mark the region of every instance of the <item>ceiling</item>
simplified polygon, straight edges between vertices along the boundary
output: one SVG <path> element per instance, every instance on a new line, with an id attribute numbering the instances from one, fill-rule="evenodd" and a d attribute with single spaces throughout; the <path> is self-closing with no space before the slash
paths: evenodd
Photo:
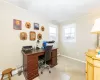
<path id="1" fill-rule="evenodd" d="M 6 0 L 6 1 L 14 4 L 20 7 L 28 10 L 32 12 L 32 13 L 36 12 L 34 13 L 38 13 L 38 14 L 47 18 L 51 21 L 53 22 L 53 21 L 58 23 L 61 22 L 69 20 L 73 18 L 74 18 L 84 15 L 88 13 L 91 13 L 95 11 L 92 11 L 99 8 L 100 10 L 100 0 Z"/>

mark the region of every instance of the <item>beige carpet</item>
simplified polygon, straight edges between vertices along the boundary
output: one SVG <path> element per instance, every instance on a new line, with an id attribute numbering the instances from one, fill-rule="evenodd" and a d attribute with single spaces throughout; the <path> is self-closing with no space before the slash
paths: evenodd
<path id="1" fill-rule="evenodd" d="M 49 73 L 48 70 L 46 70 L 42 73 L 44 74 L 40 74 L 39 79 L 42 80 L 70 80 L 70 76 L 68 75 L 66 75 L 68 74 L 63 71 L 60 71 L 59 68 L 55 67 L 51 69 L 51 72 L 53 73 Z"/>
<path id="2" fill-rule="evenodd" d="M 41 75 L 33 80 L 86 80 L 85 75 L 85 64 L 75 61 L 62 57 L 59 57 L 58 60 L 58 65 L 55 67 L 51 69 L 51 74 L 49 74 L 49 73 L 46 69 L 43 74 L 39 74 Z M 12 80 L 25 80 L 24 76 L 22 75 L 20 76 L 16 75 L 12 77 Z M 9 79 L 4 79 L 7 80 Z"/>

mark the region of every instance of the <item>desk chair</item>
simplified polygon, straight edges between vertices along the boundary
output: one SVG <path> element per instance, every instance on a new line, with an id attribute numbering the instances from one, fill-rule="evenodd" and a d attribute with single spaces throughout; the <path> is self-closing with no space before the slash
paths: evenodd
<path id="1" fill-rule="evenodd" d="M 44 58 L 41 60 L 44 61 L 44 65 L 40 67 L 42 68 L 41 73 L 42 75 L 44 70 L 44 69 L 48 69 L 49 71 L 49 73 L 51 73 L 50 69 L 50 65 L 47 64 L 47 61 L 51 60 L 51 56 L 52 46 L 46 46 L 45 51 Z"/>

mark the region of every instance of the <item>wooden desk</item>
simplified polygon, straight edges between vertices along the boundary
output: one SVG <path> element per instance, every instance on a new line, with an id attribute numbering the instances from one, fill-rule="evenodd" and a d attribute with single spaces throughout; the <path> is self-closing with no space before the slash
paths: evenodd
<path id="1" fill-rule="evenodd" d="M 36 50 L 32 52 L 26 54 L 22 52 L 23 54 L 23 72 L 26 79 L 27 80 L 31 80 L 37 77 L 38 75 L 39 77 L 38 68 L 38 57 L 42 55 L 44 55 L 45 51 L 41 49 L 37 50 Z M 53 67 L 57 65 L 57 48 L 53 48 L 52 51 L 51 56 L 52 56 L 50 61 L 51 67 Z"/>

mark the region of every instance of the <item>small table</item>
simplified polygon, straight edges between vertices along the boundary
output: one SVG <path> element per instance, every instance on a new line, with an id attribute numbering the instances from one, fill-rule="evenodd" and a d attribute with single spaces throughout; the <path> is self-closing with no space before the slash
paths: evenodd
<path id="1" fill-rule="evenodd" d="M 12 71 L 16 69 L 9 68 L 7 69 L 2 72 L 2 76 L 1 80 L 3 80 L 3 77 L 6 75 L 8 75 L 9 80 L 11 80 L 12 72 Z"/>

